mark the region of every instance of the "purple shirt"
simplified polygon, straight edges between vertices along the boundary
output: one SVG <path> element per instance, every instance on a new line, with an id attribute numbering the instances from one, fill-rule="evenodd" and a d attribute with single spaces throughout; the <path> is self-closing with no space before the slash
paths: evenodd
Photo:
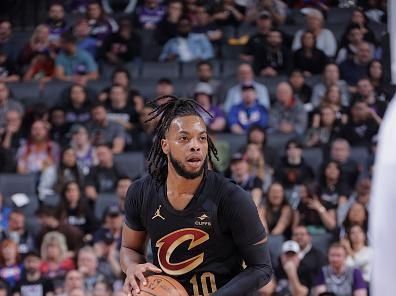
<path id="1" fill-rule="evenodd" d="M 156 24 L 160 22 L 164 16 L 165 14 L 165 9 L 163 6 L 159 6 L 153 9 L 150 9 L 146 7 L 142 6 L 137 8 L 136 14 L 140 25 L 143 26 L 146 24 Z"/>
<path id="2" fill-rule="evenodd" d="M 339 291 L 334 291 L 339 287 L 345 284 L 346 281 L 348 281 L 348 273 L 352 273 L 351 281 L 352 283 L 352 292 L 362 289 L 366 289 L 367 286 L 364 280 L 361 272 L 359 269 L 355 269 L 351 270 L 348 266 L 346 272 L 340 276 L 337 276 L 333 273 L 331 273 L 331 278 L 327 278 L 327 282 L 326 280 L 325 271 L 326 267 L 328 271 L 332 269 L 327 266 L 322 268 L 320 272 L 315 280 L 314 285 L 315 286 L 325 285 L 327 288 L 327 292 L 332 292 L 339 295 Z"/>

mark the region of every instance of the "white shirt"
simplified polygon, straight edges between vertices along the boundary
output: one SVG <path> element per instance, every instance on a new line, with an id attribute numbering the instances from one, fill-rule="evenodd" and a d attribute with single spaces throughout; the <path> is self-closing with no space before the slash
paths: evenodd
<path id="1" fill-rule="evenodd" d="M 369 282 L 371 278 L 372 256 L 372 249 L 368 246 L 364 247 L 352 257 L 353 256 L 348 256 L 347 259 L 346 264 L 351 267 L 360 269 L 362 271 L 363 277 L 366 282 Z"/>
<path id="2" fill-rule="evenodd" d="M 370 200 L 370 229 L 372 241 L 373 253 L 373 275 L 371 283 L 371 295 L 376 296 L 394 296 L 396 258 L 395 254 L 396 246 L 396 174 L 396 167 L 396 100 L 394 99 L 389 106 L 380 129 L 376 160 L 374 168 L 374 173 L 372 193 Z"/>

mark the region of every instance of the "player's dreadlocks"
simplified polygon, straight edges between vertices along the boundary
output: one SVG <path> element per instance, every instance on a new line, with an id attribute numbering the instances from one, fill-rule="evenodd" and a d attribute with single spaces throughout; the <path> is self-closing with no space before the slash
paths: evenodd
<path id="1" fill-rule="evenodd" d="M 161 140 L 165 138 L 165 135 L 169 128 L 172 121 L 176 118 L 192 115 L 201 116 L 198 111 L 200 109 L 212 117 L 212 115 L 204 108 L 194 100 L 190 99 L 180 99 L 174 96 L 167 95 L 165 96 L 161 96 L 150 102 L 151 104 L 155 104 L 159 100 L 167 98 L 168 100 L 166 103 L 156 106 L 152 112 L 149 113 L 150 117 L 146 122 L 159 118 L 159 119 L 154 131 L 155 136 L 153 144 L 149 152 L 147 160 L 148 160 L 148 173 L 160 182 L 165 182 L 167 175 L 167 161 L 168 163 L 167 155 L 162 152 Z M 218 153 L 216 148 L 209 136 L 208 138 L 208 154 L 209 162 L 212 162 L 212 155 L 218 160 Z"/>

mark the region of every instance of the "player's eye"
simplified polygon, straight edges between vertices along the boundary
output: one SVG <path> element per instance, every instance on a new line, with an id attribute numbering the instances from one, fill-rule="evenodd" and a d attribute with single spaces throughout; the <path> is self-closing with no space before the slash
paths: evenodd
<path id="1" fill-rule="evenodd" d="M 200 137 L 201 141 L 206 141 L 207 139 L 207 137 L 206 136 L 202 136 Z"/>
<path id="2" fill-rule="evenodd" d="M 182 136 L 178 139 L 181 141 L 187 141 L 188 139 L 186 136 Z"/>

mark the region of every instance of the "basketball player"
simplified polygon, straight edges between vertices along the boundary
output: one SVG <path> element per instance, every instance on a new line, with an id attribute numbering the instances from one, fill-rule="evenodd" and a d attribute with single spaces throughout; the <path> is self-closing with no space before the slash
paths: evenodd
<path id="1" fill-rule="evenodd" d="M 149 175 L 137 181 L 129 188 L 125 204 L 125 223 L 123 227 L 120 259 L 122 269 L 126 275 L 124 291 L 137 296 L 140 290 L 139 285 L 145 285 L 147 272 L 162 273 L 172 277 L 179 281 L 190 295 L 239 295 L 254 295 L 257 290 L 267 284 L 271 280 L 272 270 L 266 243 L 266 234 L 253 201 L 249 194 L 233 183 L 220 175 L 208 169 L 208 163 L 218 155 L 213 143 L 208 136 L 205 124 L 198 112 L 204 110 L 193 100 L 185 100 L 169 97 L 168 102 L 159 106 L 153 111 L 151 119 L 159 118 L 154 142 L 148 156 L 149 168 Z M 147 238 L 151 238 L 151 246 L 154 257 L 154 264 L 145 262 L 144 252 Z M 241 268 L 243 260 L 246 265 L 245 269 Z"/>

